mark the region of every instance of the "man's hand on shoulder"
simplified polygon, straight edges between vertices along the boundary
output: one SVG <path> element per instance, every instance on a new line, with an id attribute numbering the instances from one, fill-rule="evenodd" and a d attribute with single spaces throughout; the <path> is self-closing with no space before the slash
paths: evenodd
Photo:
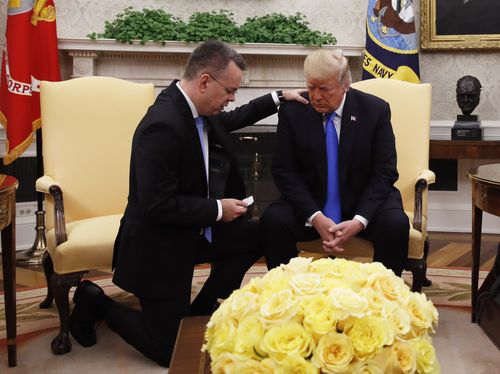
<path id="1" fill-rule="evenodd" d="M 309 102 L 308 100 L 304 98 L 304 97 L 300 95 L 308 90 L 305 89 L 296 89 L 292 90 L 283 90 L 283 97 L 285 101 L 292 101 L 294 100 L 299 102 L 303 104 L 308 104 Z"/>

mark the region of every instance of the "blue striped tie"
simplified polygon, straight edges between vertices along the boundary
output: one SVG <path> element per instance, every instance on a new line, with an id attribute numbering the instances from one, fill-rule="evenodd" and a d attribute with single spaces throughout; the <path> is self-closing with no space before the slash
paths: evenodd
<path id="1" fill-rule="evenodd" d="M 326 216 L 332 219 L 336 223 L 340 223 L 342 218 L 341 207 L 341 202 L 339 189 L 338 168 L 338 136 L 334 124 L 335 112 L 330 114 L 327 118 L 325 126 L 325 132 L 327 160 L 327 189 L 326 200 L 323 212 Z"/>
<path id="2" fill-rule="evenodd" d="M 203 155 L 205 161 L 205 150 L 204 143 L 203 130 L 204 122 L 202 117 L 198 115 L 195 119 L 196 126 L 197 128 Z M 208 242 L 212 243 L 212 232 L 211 227 L 207 227 L 205 228 L 204 229 L 204 236 Z M 209 197 L 208 185 L 208 174 L 206 174 L 207 184 L 207 197 Z M 205 166 L 205 171 L 206 169 L 206 164 Z"/>

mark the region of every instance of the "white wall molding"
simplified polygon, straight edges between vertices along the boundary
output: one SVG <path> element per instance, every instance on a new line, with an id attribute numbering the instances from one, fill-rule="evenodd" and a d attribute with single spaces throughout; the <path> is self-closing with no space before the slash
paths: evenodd
<path id="1" fill-rule="evenodd" d="M 167 54 L 190 54 L 200 43 L 179 42 L 175 41 L 157 42 L 147 42 L 143 44 L 136 42 L 132 44 L 118 42 L 113 39 L 103 39 L 91 40 L 87 38 L 58 38 L 58 44 L 59 50 L 72 51 L 115 52 L 141 54 L 156 53 Z M 243 55 L 278 56 L 301 56 L 305 57 L 318 47 L 292 44 L 258 43 L 247 43 L 245 44 L 232 44 L 232 47 L 238 52 Z M 334 46 L 324 46 L 323 49 L 336 49 L 341 48 L 346 56 L 361 56 L 364 46 L 358 45 L 336 45 Z"/>

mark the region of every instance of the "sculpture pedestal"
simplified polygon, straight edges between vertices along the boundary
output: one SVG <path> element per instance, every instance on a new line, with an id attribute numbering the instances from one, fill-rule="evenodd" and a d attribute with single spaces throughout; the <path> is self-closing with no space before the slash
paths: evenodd
<path id="1" fill-rule="evenodd" d="M 477 115 L 457 115 L 457 119 L 454 124 L 451 131 L 451 136 L 452 140 L 473 140 L 471 141 L 483 140 L 483 133 L 481 125 L 481 121 Z"/>

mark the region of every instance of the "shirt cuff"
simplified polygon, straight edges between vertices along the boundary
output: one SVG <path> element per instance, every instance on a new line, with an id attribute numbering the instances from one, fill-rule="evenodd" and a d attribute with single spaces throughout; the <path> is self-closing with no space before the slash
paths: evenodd
<path id="1" fill-rule="evenodd" d="M 271 92 L 271 95 L 273 99 L 275 104 L 277 107 L 281 105 L 281 101 L 279 99 L 276 91 L 272 91 L 274 92 Z"/>
<path id="2" fill-rule="evenodd" d="M 306 227 L 312 227 L 312 220 L 320 213 L 322 212 L 320 211 L 316 211 L 318 212 L 313 213 L 307 220 L 305 224 Z"/>
<path id="3" fill-rule="evenodd" d="M 222 205 L 220 200 L 216 200 L 218 208 L 218 214 L 216 220 L 216 221 L 220 221 L 222 217 L 223 212 Z"/>
<path id="4" fill-rule="evenodd" d="M 367 219 L 359 215 L 355 215 L 353 219 L 356 220 L 357 220 L 363 224 L 364 228 L 366 228 L 369 222 Z"/>

